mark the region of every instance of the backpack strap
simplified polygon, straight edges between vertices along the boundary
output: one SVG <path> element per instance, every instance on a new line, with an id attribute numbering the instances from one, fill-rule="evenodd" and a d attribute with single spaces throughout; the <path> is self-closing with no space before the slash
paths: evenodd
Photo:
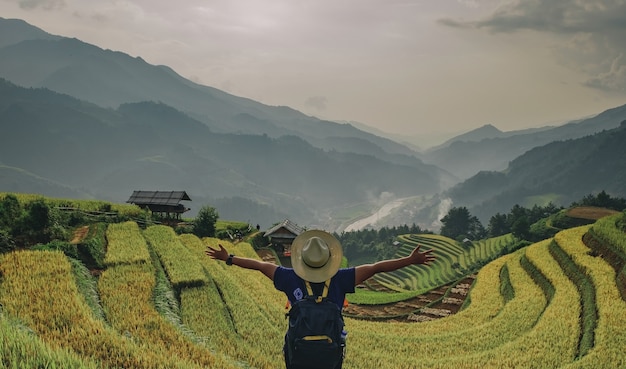
<path id="1" fill-rule="evenodd" d="M 327 297 L 330 283 L 330 279 L 329 279 L 324 282 L 324 288 L 321 296 L 316 297 L 315 301 L 317 302 L 315 303 L 320 303 L 323 299 Z M 312 296 L 314 296 L 311 285 L 310 285 L 309 281 L 305 280 L 308 296 L 314 297 Z"/>

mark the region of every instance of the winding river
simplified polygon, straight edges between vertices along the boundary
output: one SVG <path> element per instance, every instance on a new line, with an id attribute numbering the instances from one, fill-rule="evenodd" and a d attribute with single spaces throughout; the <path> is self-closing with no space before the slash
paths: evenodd
<path id="1" fill-rule="evenodd" d="M 402 205 L 407 198 L 401 198 L 389 202 L 385 204 L 377 211 L 373 214 L 365 218 L 360 219 L 352 223 L 343 230 L 347 232 L 360 230 L 365 228 L 370 225 L 374 225 L 381 219 L 390 214 L 392 210 Z"/>

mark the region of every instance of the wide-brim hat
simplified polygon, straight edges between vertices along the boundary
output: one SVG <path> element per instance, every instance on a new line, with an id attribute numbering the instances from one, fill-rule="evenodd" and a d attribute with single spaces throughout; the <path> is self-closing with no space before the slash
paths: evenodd
<path id="1" fill-rule="evenodd" d="M 341 264 L 342 260 L 343 254 L 340 242 L 330 233 L 320 230 L 309 230 L 302 233 L 295 238 L 291 247 L 291 261 L 293 269 L 298 276 L 307 281 L 317 283 L 326 281 L 336 274 Z"/>

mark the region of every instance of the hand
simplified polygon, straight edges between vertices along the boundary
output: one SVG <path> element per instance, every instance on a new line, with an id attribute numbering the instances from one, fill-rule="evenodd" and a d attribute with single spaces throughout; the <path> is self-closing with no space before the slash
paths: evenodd
<path id="1" fill-rule="evenodd" d="M 417 264 L 430 265 L 436 258 L 436 256 L 432 254 L 434 250 L 430 249 L 423 252 L 419 251 L 421 246 L 419 244 L 412 252 L 409 256 L 412 262 L 412 264 Z"/>
<path id="2" fill-rule="evenodd" d="M 214 249 L 207 245 L 207 249 L 204 253 L 213 259 L 219 260 L 226 261 L 229 255 L 228 251 L 220 244 L 219 245 L 220 249 Z"/>

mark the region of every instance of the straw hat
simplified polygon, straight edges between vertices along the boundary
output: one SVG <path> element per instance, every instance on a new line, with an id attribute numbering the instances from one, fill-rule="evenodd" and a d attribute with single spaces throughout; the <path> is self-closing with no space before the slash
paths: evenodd
<path id="1" fill-rule="evenodd" d="M 307 281 L 316 283 L 323 282 L 335 275 L 339 269 L 343 255 L 340 243 L 332 234 L 319 230 L 310 230 L 302 233 L 295 238 L 291 247 L 291 261 L 293 269 L 298 276 Z"/>

